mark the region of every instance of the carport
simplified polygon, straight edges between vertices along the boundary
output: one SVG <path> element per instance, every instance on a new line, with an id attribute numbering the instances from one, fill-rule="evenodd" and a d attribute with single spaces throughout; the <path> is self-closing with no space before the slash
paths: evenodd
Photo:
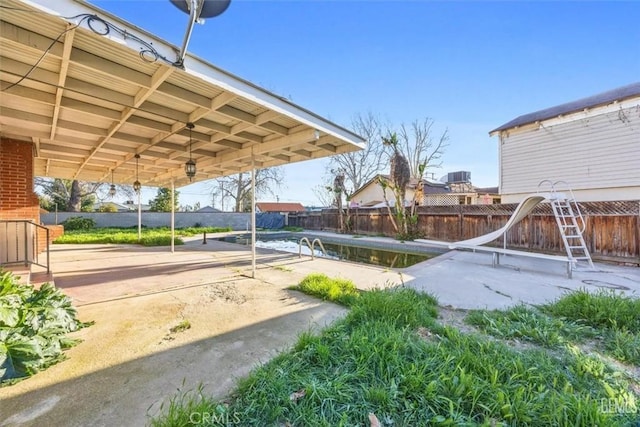
<path id="1" fill-rule="evenodd" d="M 132 184 L 136 181 L 145 186 L 179 187 L 190 183 L 232 174 L 354 151 L 364 147 L 364 140 L 356 134 L 251 83 L 224 71 L 188 53 L 182 63 L 178 59 L 178 48 L 86 2 L 71 0 L 38 0 L 30 1 L 6 0 L 0 7 L 0 77 L 1 81 L 0 116 L 0 221 L 22 219 L 39 223 L 38 201 L 32 189 L 34 176 Z M 191 161 L 195 162 L 196 172 L 193 177 L 187 177 L 185 167 Z"/>

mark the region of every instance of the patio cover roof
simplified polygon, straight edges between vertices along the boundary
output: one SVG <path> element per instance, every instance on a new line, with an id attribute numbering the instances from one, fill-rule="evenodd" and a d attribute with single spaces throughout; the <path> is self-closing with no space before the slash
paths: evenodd
<path id="1" fill-rule="evenodd" d="M 35 175 L 69 179 L 110 182 L 112 169 L 115 183 L 131 184 L 135 179 L 135 154 L 139 154 L 139 180 L 147 186 L 168 186 L 173 178 L 177 187 L 190 183 L 184 172 L 184 164 L 189 158 L 189 132 L 185 123 L 194 122 L 192 154 L 199 170 L 193 182 L 251 170 L 253 161 L 257 169 L 354 151 L 364 147 L 364 140 L 359 136 L 249 82 L 232 75 L 188 53 L 182 67 L 175 64 L 179 49 L 149 33 L 83 1 L 67 0 L 36 0 L 32 1 L 2 0 L 0 12 L 0 136 L 33 141 L 35 149 Z M 176 23 L 185 16 L 176 10 Z"/>

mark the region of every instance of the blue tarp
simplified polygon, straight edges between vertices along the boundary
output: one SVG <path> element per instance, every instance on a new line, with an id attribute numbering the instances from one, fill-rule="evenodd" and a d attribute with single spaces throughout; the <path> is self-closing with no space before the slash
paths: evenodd
<path id="1" fill-rule="evenodd" d="M 268 212 L 264 213 L 256 213 L 256 228 L 271 229 L 282 229 L 285 225 L 285 216 L 279 213 Z"/>

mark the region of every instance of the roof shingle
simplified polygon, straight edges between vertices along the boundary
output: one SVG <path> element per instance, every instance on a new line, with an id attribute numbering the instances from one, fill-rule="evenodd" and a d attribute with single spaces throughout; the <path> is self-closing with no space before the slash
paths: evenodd
<path id="1" fill-rule="evenodd" d="M 489 132 L 489 134 L 500 131 L 544 120 L 594 107 L 608 104 L 617 101 L 636 96 L 640 96 L 640 82 L 637 82 L 605 92 L 549 108 L 522 115 Z"/>

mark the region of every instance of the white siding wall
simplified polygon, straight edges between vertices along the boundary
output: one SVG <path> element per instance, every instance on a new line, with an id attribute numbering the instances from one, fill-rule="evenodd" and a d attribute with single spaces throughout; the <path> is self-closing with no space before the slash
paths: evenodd
<path id="1" fill-rule="evenodd" d="M 538 128 L 504 133 L 501 137 L 501 190 L 503 203 L 517 202 L 526 194 L 536 192 L 539 182 L 545 179 L 567 181 L 573 189 L 577 199 L 585 201 L 630 200 L 640 199 L 640 98 L 630 103 L 625 101 L 625 108 L 615 110 L 610 107 L 574 115 L 570 118 L 545 120 Z"/>

